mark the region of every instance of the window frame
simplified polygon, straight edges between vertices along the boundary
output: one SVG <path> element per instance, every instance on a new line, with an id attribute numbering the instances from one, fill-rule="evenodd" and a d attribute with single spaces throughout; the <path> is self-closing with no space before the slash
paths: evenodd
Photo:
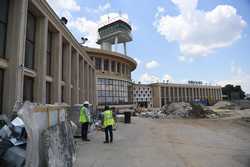
<path id="1" fill-rule="evenodd" d="M 3 95 L 4 81 L 4 69 L 0 69 L 0 115 L 2 113 L 3 109 Z"/>
<path id="2" fill-rule="evenodd" d="M 27 101 L 33 102 L 34 100 L 34 78 L 28 76 L 24 76 L 23 91 L 23 101 L 29 100 Z M 30 92 L 28 96 L 30 96 L 31 99 L 25 98 L 26 96 L 26 92 L 27 94 L 26 89 L 25 87 L 26 85 L 26 81 L 30 81 L 31 83 L 31 87 L 27 89 L 28 90 L 30 90 Z"/>
<path id="3" fill-rule="evenodd" d="M 0 58 L 4 58 L 2 59 L 6 58 L 6 50 L 7 34 L 8 23 L 9 17 L 8 19 L 9 13 L 8 15 L 9 11 L 9 0 L 4 1 L 6 2 L 6 6 L 4 7 L 6 7 L 6 11 L 4 20 L 3 21 L 1 17 L 0 20 L 0 25 L 3 26 L 4 33 L 3 34 L 3 48 L 2 48 L 3 50 L 0 50 Z M 1 6 L 3 6 L 2 3 Z M 1 49 L 1 46 L 0 48 Z"/>
<path id="4" fill-rule="evenodd" d="M 26 35 L 25 46 L 25 59 L 24 63 L 25 67 L 30 69 L 34 69 L 35 65 L 35 48 L 36 40 L 35 42 L 36 38 L 36 17 L 29 11 L 28 10 L 27 19 Z M 33 31 L 33 39 L 29 39 L 28 33 L 29 35 L 31 32 L 31 30 L 30 30 L 28 25 L 31 24 L 32 24 L 30 20 L 29 22 L 29 18 L 32 18 L 34 22 L 33 23 L 34 30 Z M 33 52 L 34 53 L 30 56 L 28 52 L 26 51 L 28 51 L 28 47 L 27 43 L 29 43 Z M 30 59 L 32 59 L 31 62 L 30 61 Z M 32 64 L 29 64 L 30 62 Z"/>

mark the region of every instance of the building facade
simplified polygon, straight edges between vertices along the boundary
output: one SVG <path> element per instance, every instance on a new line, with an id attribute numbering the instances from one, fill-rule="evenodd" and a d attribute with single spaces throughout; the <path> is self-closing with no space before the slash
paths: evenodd
<path id="1" fill-rule="evenodd" d="M 131 58 L 122 54 L 116 52 L 106 51 L 101 49 L 85 48 L 86 51 L 93 61 L 95 65 L 96 69 L 96 83 L 97 99 L 99 108 L 103 108 L 106 105 L 110 105 L 117 108 L 125 108 L 130 107 L 133 103 L 133 88 L 131 80 L 131 73 L 136 67 L 136 62 Z"/>
<path id="2" fill-rule="evenodd" d="M 218 101 L 222 100 L 222 90 L 220 86 L 212 86 L 197 84 L 183 84 L 163 83 L 154 83 L 156 84 L 151 84 L 153 92 L 153 106 L 156 107 L 160 107 L 166 104 L 173 102 L 187 102 L 202 101 L 206 101 L 210 104 L 212 104 Z"/>
<path id="3" fill-rule="evenodd" d="M 77 104 L 87 100 L 95 106 L 96 100 L 95 77 L 95 68 L 93 63 L 81 45 L 77 41 L 61 20 L 51 8 L 45 0 L 1 0 L 0 11 L 0 100 L 0 112 L 10 112 L 16 101 L 23 101 L 27 100 L 45 104 L 59 103 L 64 102 L 68 104 Z"/>
<path id="4" fill-rule="evenodd" d="M 153 107 L 153 96 L 152 96 L 153 94 L 151 85 L 141 84 L 134 84 L 133 89 L 133 101 L 136 105 L 138 107 L 149 108 Z"/>

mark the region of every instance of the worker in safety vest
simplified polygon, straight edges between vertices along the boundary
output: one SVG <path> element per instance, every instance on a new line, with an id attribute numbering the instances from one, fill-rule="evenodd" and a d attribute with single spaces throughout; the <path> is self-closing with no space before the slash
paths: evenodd
<path id="1" fill-rule="evenodd" d="M 103 125 L 105 129 L 105 139 L 104 143 L 112 143 L 113 141 L 113 127 L 115 123 L 113 116 L 112 109 L 111 111 L 109 106 L 105 106 L 105 108 L 103 114 Z M 109 139 L 110 136 L 110 141 Z"/>
<path id="2" fill-rule="evenodd" d="M 87 136 L 88 134 L 88 129 L 91 118 L 90 117 L 89 107 L 89 103 L 90 102 L 86 101 L 82 104 L 84 105 L 80 108 L 80 112 L 79 121 L 81 125 L 81 136 L 83 141 L 90 141 Z"/>

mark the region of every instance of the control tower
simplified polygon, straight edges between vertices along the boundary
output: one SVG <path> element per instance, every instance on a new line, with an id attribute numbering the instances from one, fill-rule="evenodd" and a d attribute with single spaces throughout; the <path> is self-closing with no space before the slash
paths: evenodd
<path id="1" fill-rule="evenodd" d="M 131 33 L 132 29 L 129 23 L 128 24 L 128 20 L 122 17 L 115 17 L 107 22 L 107 23 L 100 25 L 99 29 L 98 27 L 99 38 L 97 42 L 97 44 L 100 44 L 102 49 L 109 51 L 112 51 L 112 46 L 115 45 L 115 50 L 117 53 L 117 45 L 123 43 L 124 53 L 124 55 L 127 55 L 126 43 L 132 41 L 132 37 Z"/>

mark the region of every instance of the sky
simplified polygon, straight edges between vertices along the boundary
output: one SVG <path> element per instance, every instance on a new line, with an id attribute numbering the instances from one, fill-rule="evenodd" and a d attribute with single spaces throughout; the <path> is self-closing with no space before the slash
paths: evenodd
<path id="1" fill-rule="evenodd" d="M 82 37 L 87 37 L 88 41 L 85 45 L 91 47 L 99 47 L 96 43 L 98 37 L 97 30 L 99 25 L 107 21 L 108 17 L 111 18 L 119 16 L 127 18 L 132 26 L 133 30 L 133 41 L 127 44 L 128 51 L 128 55 L 136 60 L 138 65 L 136 70 L 132 74 L 132 79 L 137 82 L 147 83 L 163 81 L 167 81 L 175 83 L 187 83 L 188 80 L 201 81 L 206 84 L 219 85 L 223 86 L 227 84 L 241 85 L 245 92 L 250 93 L 250 0 L 145 0 L 83 0 L 48 0 L 49 3 L 60 17 L 65 16 L 68 20 L 67 26 L 79 42 Z"/>

